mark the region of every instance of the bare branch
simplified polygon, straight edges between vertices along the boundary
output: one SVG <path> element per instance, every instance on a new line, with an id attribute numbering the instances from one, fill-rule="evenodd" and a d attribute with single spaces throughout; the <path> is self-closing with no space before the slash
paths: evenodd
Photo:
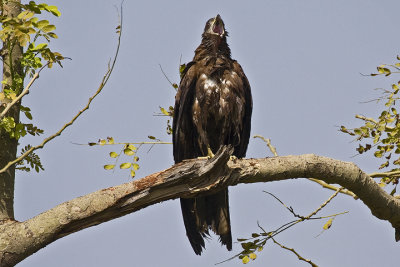
<path id="1" fill-rule="evenodd" d="M 296 252 L 293 248 L 289 248 L 283 245 L 278 242 L 273 238 L 271 238 L 275 244 L 279 245 L 282 248 L 292 252 L 293 253 L 297 256 L 299 260 L 304 261 L 308 263 L 312 266 L 314 267 L 318 267 L 318 265 L 317 265 L 310 260 L 308 259 L 306 259 Z"/>
<path id="2" fill-rule="evenodd" d="M 267 145 L 270 150 L 273 154 L 274 156 L 278 156 L 276 149 L 271 143 L 271 139 L 263 137 L 264 136 L 259 135 L 256 135 L 252 137 L 255 138 L 259 138 L 263 140 Z"/>
<path id="3" fill-rule="evenodd" d="M 331 200 L 337 196 L 340 191 L 341 191 L 342 187 L 340 188 L 338 188 L 334 194 L 330 197 L 322 204 L 321 204 L 319 208 L 318 208 L 308 216 L 307 215 L 306 219 L 310 218 L 315 215 L 328 204 Z"/>

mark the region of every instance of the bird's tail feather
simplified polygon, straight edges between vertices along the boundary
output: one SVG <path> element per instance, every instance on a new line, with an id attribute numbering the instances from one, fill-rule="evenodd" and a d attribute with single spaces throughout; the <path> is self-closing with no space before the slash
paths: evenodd
<path id="1" fill-rule="evenodd" d="M 208 229 L 212 229 L 220 238 L 221 243 L 226 246 L 228 250 L 232 250 L 232 242 L 229 211 L 228 190 L 226 189 L 215 194 L 189 199 L 181 199 L 181 207 L 187 236 L 196 254 L 200 255 L 204 247 L 205 247 L 204 238 L 209 235 Z"/>

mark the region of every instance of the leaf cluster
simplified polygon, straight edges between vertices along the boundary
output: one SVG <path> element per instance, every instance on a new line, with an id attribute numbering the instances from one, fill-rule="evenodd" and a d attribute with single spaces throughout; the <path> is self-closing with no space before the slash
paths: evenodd
<path id="1" fill-rule="evenodd" d="M 381 112 L 378 118 L 370 118 L 360 115 L 356 115 L 356 118 L 361 120 L 363 124 L 359 127 L 351 129 L 341 126 L 340 131 L 355 137 L 359 144 L 356 150 L 360 155 L 371 150 L 374 156 L 379 159 L 383 159 L 383 161 L 378 168 L 381 169 L 393 166 L 391 172 L 394 171 L 400 170 L 400 116 L 398 112 L 398 102 L 399 98 L 400 80 L 391 85 L 391 89 L 383 89 L 382 96 L 377 99 L 377 102 L 384 102 L 383 110 Z M 377 67 L 377 73 L 370 74 L 370 76 L 377 76 L 382 75 L 386 77 L 394 73 L 400 73 L 400 62 L 388 65 L 381 65 Z M 400 175 L 399 174 L 381 178 L 380 184 L 384 186 L 391 183 L 397 186 Z M 393 195 L 396 192 L 395 187 L 391 194 Z M 396 59 L 400 61 L 400 57 L 398 55 Z"/>
<path id="2" fill-rule="evenodd" d="M 43 172 L 44 168 L 41 162 L 40 158 L 36 153 L 32 152 L 29 155 L 24 158 L 24 160 L 16 164 L 16 169 L 28 172 L 32 169 L 31 168 L 38 172 L 41 170 L 42 170 Z M 24 147 L 21 152 L 21 156 L 23 154 L 31 148 L 31 145 L 28 145 Z M 29 167 L 25 166 L 27 165 L 31 167 Z"/>
<path id="3" fill-rule="evenodd" d="M 139 159 L 137 155 L 138 148 L 131 143 L 115 143 L 114 138 L 112 137 L 107 137 L 107 139 L 99 139 L 98 142 L 93 142 L 89 143 L 89 146 L 93 146 L 98 145 L 102 146 L 107 145 L 116 145 L 121 146 L 122 144 L 122 148 L 119 153 L 113 151 L 109 153 L 109 157 L 115 161 L 114 163 L 105 165 L 102 167 L 106 170 L 114 170 L 117 165 L 118 167 L 118 160 L 123 156 L 128 157 L 130 160 L 119 164 L 119 169 L 124 169 L 130 171 L 130 177 L 133 178 L 136 176 L 136 172 L 140 167 L 138 163 Z"/>
<path id="4" fill-rule="evenodd" d="M 251 238 L 238 238 L 237 241 L 241 243 L 243 250 L 239 253 L 238 258 L 242 260 L 243 264 L 247 264 L 251 260 L 255 260 L 257 257 L 256 252 L 261 252 L 263 249 L 267 241 L 266 237 L 271 236 L 272 232 L 267 233 L 263 232 L 261 233 L 253 233 L 251 234 Z"/>
<path id="5" fill-rule="evenodd" d="M 58 52 L 53 52 L 49 46 L 50 40 L 58 38 L 54 31 L 57 28 L 47 20 L 41 20 L 36 16 L 45 12 L 49 13 L 59 18 L 61 14 L 56 6 L 48 5 L 44 3 L 38 4 L 31 0 L 28 4 L 19 4 L 22 11 L 15 17 L 8 16 L 3 11 L 0 16 L 0 21 L 2 28 L 0 32 L 0 38 L 3 43 L 3 56 L 8 54 L 9 60 L 3 62 L 10 70 L 10 75 L 2 81 L 3 89 L 0 93 L 0 103 L 4 106 L 10 105 L 22 92 L 24 87 L 24 81 L 26 77 L 33 77 L 38 70 L 46 67 L 51 68 L 53 63 L 57 63 L 62 67 L 61 62 L 65 58 Z M 24 123 L 16 122 L 13 117 L 5 116 L 0 121 L 0 131 L 8 132 L 11 138 L 19 139 L 27 134 L 36 135 L 40 135 L 44 131 L 30 123 Z M 37 155 L 33 154 L 23 161 L 37 171 L 43 168 Z M 22 58 L 18 64 L 22 69 L 16 67 L 12 56 L 12 52 L 15 46 L 20 46 L 23 50 Z M 20 110 L 28 120 L 32 120 L 31 108 L 20 105 Z M 30 167 L 21 166 L 16 169 L 28 171 Z"/>
<path id="6" fill-rule="evenodd" d="M 174 111 L 174 107 L 170 106 L 169 106 L 168 110 L 160 106 L 159 108 L 161 112 L 162 113 L 157 115 L 162 116 L 168 116 L 167 122 L 166 133 L 169 135 L 173 134 L 172 133 L 172 128 L 171 121 L 173 117 Z"/>

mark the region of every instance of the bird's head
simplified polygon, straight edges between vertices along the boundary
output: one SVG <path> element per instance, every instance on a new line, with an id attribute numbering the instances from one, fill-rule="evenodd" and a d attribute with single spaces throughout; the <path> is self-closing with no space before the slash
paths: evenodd
<path id="1" fill-rule="evenodd" d="M 208 20 L 205 26 L 204 31 L 202 35 L 202 41 L 199 47 L 196 49 L 194 61 L 199 60 L 208 56 L 212 55 L 214 56 L 218 54 L 230 58 L 230 49 L 227 43 L 226 37 L 228 36 L 228 32 L 226 31 L 224 23 L 219 14 L 217 16 Z"/>
<path id="2" fill-rule="evenodd" d="M 225 31 L 225 27 L 224 23 L 219 14 L 217 16 L 208 20 L 205 26 L 204 33 L 205 34 L 210 34 L 218 36 L 222 38 L 223 37 L 227 36 L 227 32 Z"/>

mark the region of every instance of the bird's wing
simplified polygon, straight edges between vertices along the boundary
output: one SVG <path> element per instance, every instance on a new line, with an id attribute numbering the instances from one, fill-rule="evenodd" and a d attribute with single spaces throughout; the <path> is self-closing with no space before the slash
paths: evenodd
<path id="1" fill-rule="evenodd" d="M 195 62 L 191 62 L 186 66 L 176 95 L 173 120 L 173 152 L 175 163 L 180 162 L 185 159 L 194 158 L 200 155 L 198 147 L 197 138 L 198 135 L 193 124 L 192 113 L 192 108 L 194 99 L 196 80 L 197 82 L 197 74 Z"/>
<path id="2" fill-rule="evenodd" d="M 233 66 L 234 70 L 242 81 L 243 86 L 244 87 L 240 88 L 241 92 L 244 96 L 245 102 L 245 113 L 243 117 L 242 123 L 242 127 L 240 135 L 240 142 L 239 146 L 234 153 L 239 158 L 245 157 L 249 141 L 250 136 L 251 124 L 252 106 L 253 106 L 252 102 L 252 98 L 250 85 L 248 80 L 240 64 L 234 61 Z"/>

